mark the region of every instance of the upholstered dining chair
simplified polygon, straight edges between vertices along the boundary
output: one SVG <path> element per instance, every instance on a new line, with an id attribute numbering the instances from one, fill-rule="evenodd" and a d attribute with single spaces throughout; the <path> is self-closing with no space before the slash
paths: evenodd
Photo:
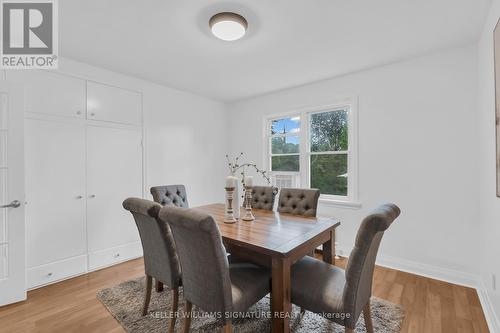
<path id="1" fill-rule="evenodd" d="M 282 213 L 286 213 L 305 216 L 315 217 L 317 212 L 318 200 L 319 200 L 320 192 L 318 189 L 311 189 L 289 188 L 281 188 L 280 193 L 278 205 L 278 212 Z"/>
<path id="2" fill-rule="evenodd" d="M 271 186 L 254 186 L 252 189 L 252 198 L 251 202 L 252 208 L 272 211 L 273 209 L 276 195 L 278 192 L 278 188 Z M 242 204 L 245 205 L 244 199 Z"/>
<path id="3" fill-rule="evenodd" d="M 188 332 L 191 324 L 191 314 L 193 304 L 208 312 L 222 314 L 223 332 L 232 332 L 231 318 L 227 314 L 245 311 L 251 306 L 270 292 L 270 270 L 250 263 L 241 262 L 229 263 L 217 224 L 211 216 L 191 209 L 184 209 L 172 206 L 166 206 L 161 209 L 159 216 L 162 221 L 168 222 L 172 231 L 180 261 L 183 277 L 183 293 L 185 301 L 185 315 L 184 332 Z"/>
<path id="4" fill-rule="evenodd" d="M 153 197 L 153 200 L 163 206 L 172 205 L 184 208 L 189 208 L 186 189 L 184 185 L 165 185 L 163 186 L 159 186 L 151 187 L 150 191 Z"/>
<path id="5" fill-rule="evenodd" d="M 326 313 L 331 320 L 345 327 L 345 333 L 354 332 L 359 315 L 363 312 L 367 332 L 374 333 L 371 315 L 370 302 L 373 275 L 377 253 L 383 234 L 400 214 L 400 210 L 395 204 L 386 204 L 380 206 L 369 214 L 362 222 L 356 237 L 355 245 L 350 255 L 345 272 L 340 268 L 310 257 L 305 257 L 293 265 L 291 269 L 291 277 L 292 291 L 291 298 L 293 303 L 301 307 L 302 313 L 306 310 L 316 313 Z"/>
<path id="6" fill-rule="evenodd" d="M 181 271 L 174 240 L 170 228 L 168 224 L 158 219 L 158 215 L 162 206 L 157 203 L 147 200 L 136 198 L 128 198 L 123 203 L 123 207 L 132 213 L 138 229 L 143 249 L 143 253 L 146 278 L 146 286 L 143 310 L 142 314 L 146 316 L 151 296 L 152 278 L 165 284 L 172 290 L 172 313 L 176 313 L 178 309 L 178 289 L 181 284 Z M 176 316 L 171 317 L 169 332 L 173 332 L 174 329 Z"/>

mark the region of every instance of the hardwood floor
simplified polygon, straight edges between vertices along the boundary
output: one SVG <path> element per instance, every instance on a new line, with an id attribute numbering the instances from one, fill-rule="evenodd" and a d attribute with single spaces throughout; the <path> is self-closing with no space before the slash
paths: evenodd
<path id="1" fill-rule="evenodd" d="M 20 332 L 125 332 L 118 323 L 95 297 L 96 292 L 101 289 L 143 275 L 143 263 L 141 258 L 115 266 L 28 292 L 28 301 L 18 303 L 0 308 L 0 332 L 11 333 Z M 489 332 L 475 289 L 455 285 L 382 267 L 376 267 L 373 288 L 373 295 L 394 303 L 403 305 L 406 311 L 402 332 Z M 345 258 L 336 262 L 342 268 L 345 264 Z"/>

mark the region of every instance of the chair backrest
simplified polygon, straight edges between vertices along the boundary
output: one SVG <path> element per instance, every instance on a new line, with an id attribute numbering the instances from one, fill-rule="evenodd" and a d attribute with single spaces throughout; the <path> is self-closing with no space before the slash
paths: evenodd
<path id="1" fill-rule="evenodd" d="M 137 198 L 128 198 L 123 203 L 123 207 L 132 213 L 139 232 L 143 249 L 144 262 L 145 266 L 145 273 L 159 280 L 167 285 L 171 288 L 176 288 L 180 285 L 181 274 L 179 261 L 172 233 L 168 224 L 158 219 L 158 215 L 161 208 L 159 204 L 151 201 Z"/>
<path id="2" fill-rule="evenodd" d="M 349 257 L 345 273 L 346 282 L 343 293 L 344 312 L 351 314 L 350 318 L 346 319 L 348 327 L 354 328 L 358 317 L 370 298 L 372 290 L 372 283 L 373 275 L 377 253 L 384 233 L 399 215 L 400 211 L 399 207 L 393 204 L 384 204 L 372 211 L 362 222 L 358 230 L 354 247 Z"/>
<path id="3" fill-rule="evenodd" d="M 278 212 L 299 215 L 315 217 L 317 212 L 317 208 L 320 192 L 318 189 L 310 189 L 288 188 L 281 188 L 280 193 L 278 207 Z"/>
<path id="4" fill-rule="evenodd" d="M 278 191 L 277 187 L 267 186 L 254 186 L 252 189 L 252 201 L 251 199 L 252 208 L 272 211 L 273 210 L 275 198 Z"/>
<path id="5" fill-rule="evenodd" d="M 151 188 L 150 191 L 153 197 L 154 201 L 164 206 L 169 205 L 173 205 L 178 207 L 187 208 L 189 207 L 186 189 L 184 185 L 167 185 L 163 186 L 156 186 Z"/>
<path id="6" fill-rule="evenodd" d="M 204 311 L 213 312 L 219 311 L 223 313 L 232 310 L 232 298 L 228 259 L 217 224 L 211 216 L 192 209 L 188 209 L 171 206 L 165 206 L 160 211 L 159 216 L 161 220 L 168 223 L 172 231 L 180 261 L 183 276 L 182 280 L 185 299 L 198 306 Z"/>

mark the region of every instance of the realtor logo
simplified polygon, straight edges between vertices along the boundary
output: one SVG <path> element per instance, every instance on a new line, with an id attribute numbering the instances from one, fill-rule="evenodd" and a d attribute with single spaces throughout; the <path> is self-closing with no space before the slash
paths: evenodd
<path id="1" fill-rule="evenodd" d="M 58 63 L 57 8 L 56 0 L 33 0 L 28 2 L 16 0 L 0 0 L 2 24 L 1 58 L 0 67 L 6 69 L 29 69 L 33 68 L 52 69 L 57 68 Z"/>

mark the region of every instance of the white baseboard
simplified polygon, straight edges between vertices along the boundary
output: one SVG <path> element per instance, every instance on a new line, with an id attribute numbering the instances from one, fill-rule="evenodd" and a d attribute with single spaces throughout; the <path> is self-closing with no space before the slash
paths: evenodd
<path id="1" fill-rule="evenodd" d="M 494 310 L 491 300 L 487 291 L 487 289 L 483 279 L 480 279 L 478 288 L 476 288 L 478 295 L 488 326 L 491 333 L 500 333 L 500 322 L 498 317 Z"/>
<path id="2" fill-rule="evenodd" d="M 376 263 L 377 265 L 394 269 L 430 278 L 477 289 L 479 286 L 480 276 L 478 275 L 456 270 L 444 268 L 436 266 L 395 257 L 383 255 L 378 255 Z M 341 248 L 343 247 L 337 247 L 337 252 L 344 257 L 348 257 L 352 249 Z"/>
<path id="3" fill-rule="evenodd" d="M 494 310 L 492 303 L 487 291 L 486 285 L 479 275 L 469 273 L 451 269 L 444 268 L 422 263 L 390 256 L 381 255 L 377 257 L 377 265 L 394 269 L 438 280 L 443 281 L 476 289 L 489 329 L 491 333 L 500 333 L 500 322 L 498 317 Z M 341 256 L 348 257 L 352 249 L 337 248 L 338 252 Z"/>
<path id="4" fill-rule="evenodd" d="M 472 288 L 477 288 L 480 277 L 481 276 L 465 272 L 436 266 L 389 256 L 381 255 L 377 257 L 377 265 L 395 269 L 406 272 L 426 277 L 451 283 Z"/>

